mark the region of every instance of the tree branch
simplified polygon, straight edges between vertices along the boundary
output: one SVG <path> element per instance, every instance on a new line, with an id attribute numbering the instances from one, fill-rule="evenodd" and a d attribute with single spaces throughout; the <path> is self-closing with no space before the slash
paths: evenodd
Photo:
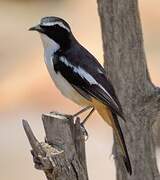
<path id="1" fill-rule="evenodd" d="M 39 169 L 44 171 L 48 180 L 86 180 L 88 179 L 86 163 L 85 150 L 85 141 L 81 126 L 80 125 L 80 121 L 78 117 L 74 124 L 72 117 L 68 115 L 64 115 L 56 113 L 51 113 L 53 114 L 48 114 L 42 115 L 43 124 L 45 129 L 46 137 L 46 142 L 38 142 L 33 133 L 27 121 L 23 120 L 23 126 L 24 128 L 32 149 L 31 154 L 32 152 L 34 162 L 35 164 L 35 168 Z"/>

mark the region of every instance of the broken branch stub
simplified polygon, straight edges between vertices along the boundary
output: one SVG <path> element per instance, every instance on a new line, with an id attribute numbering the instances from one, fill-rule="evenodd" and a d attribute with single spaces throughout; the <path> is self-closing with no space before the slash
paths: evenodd
<path id="1" fill-rule="evenodd" d="M 72 116 L 68 115 L 64 115 L 54 112 L 50 114 L 43 114 L 42 117 L 44 127 L 46 135 L 46 142 L 39 142 L 34 135 L 27 121 L 23 120 L 23 125 L 27 136 L 29 141 L 32 148 L 31 152 L 33 156 L 33 160 L 35 164 L 35 169 L 39 169 L 44 171 L 48 180 L 88 180 L 87 167 L 86 167 L 85 144 L 85 140 L 80 123 L 79 117 L 74 123 Z"/>

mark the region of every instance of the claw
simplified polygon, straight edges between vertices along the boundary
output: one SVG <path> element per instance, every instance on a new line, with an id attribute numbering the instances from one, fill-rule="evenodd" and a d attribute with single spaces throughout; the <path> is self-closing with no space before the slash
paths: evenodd
<path id="1" fill-rule="evenodd" d="M 85 127 L 84 126 L 83 121 L 80 125 L 80 126 L 82 130 L 82 132 L 85 138 L 85 141 L 87 141 L 89 137 L 89 135 Z"/>

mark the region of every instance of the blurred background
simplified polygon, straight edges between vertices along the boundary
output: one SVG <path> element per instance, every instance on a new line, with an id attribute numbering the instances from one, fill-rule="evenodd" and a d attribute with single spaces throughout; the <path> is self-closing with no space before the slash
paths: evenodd
<path id="1" fill-rule="evenodd" d="M 28 119 L 39 140 L 44 140 L 44 133 L 41 120 L 41 113 L 48 112 L 55 110 L 67 113 L 73 113 L 79 110 L 79 107 L 63 97 L 55 87 L 50 78 L 45 66 L 43 59 L 43 51 L 40 39 L 38 33 L 29 32 L 28 28 L 38 23 L 41 17 L 50 15 L 62 17 L 68 21 L 72 28 L 73 32 L 79 41 L 97 57 L 102 64 L 103 62 L 103 56 L 100 25 L 97 10 L 96 0 L 63 0 L 29 1 L 0 0 L 0 90 L 0 180 L 14 180 L 21 179 L 26 180 L 45 179 L 44 174 L 40 171 L 34 169 L 31 156 L 29 151 L 30 147 L 27 139 L 24 133 L 21 122 L 22 119 Z M 89 139 L 86 146 L 87 150 L 87 160 L 90 180 L 105 179 L 115 180 L 114 160 L 111 154 L 112 148 L 112 130 L 103 122 L 99 116 L 95 113 L 87 122 L 86 127 L 89 133 Z M 160 0 L 155 0 L 151 1 L 147 0 L 139 0 L 140 10 L 144 36 L 147 61 L 152 80 L 156 85 L 160 85 L 160 60 L 159 62 L 160 53 L 159 49 L 160 45 Z"/>

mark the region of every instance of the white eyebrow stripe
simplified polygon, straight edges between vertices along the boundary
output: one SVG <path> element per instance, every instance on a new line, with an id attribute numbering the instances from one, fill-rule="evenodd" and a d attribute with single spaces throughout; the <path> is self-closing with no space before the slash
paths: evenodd
<path id="1" fill-rule="evenodd" d="M 99 86 L 108 96 L 113 102 L 117 107 L 118 109 L 119 107 L 118 105 L 112 97 L 104 87 L 96 81 L 96 80 L 92 75 L 87 72 L 82 68 L 79 66 L 80 67 L 75 67 L 67 61 L 67 59 L 63 56 L 60 57 L 60 58 L 62 62 L 63 62 L 68 66 L 72 67 L 74 72 L 79 74 L 83 79 L 85 79 L 92 85 L 94 84 Z"/>
<path id="2" fill-rule="evenodd" d="M 42 25 L 47 26 L 51 26 L 58 25 L 63 28 L 67 30 L 69 33 L 70 31 L 71 30 L 62 23 L 63 22 L 58 21 L 56 22 L 43 22 Z"/>

